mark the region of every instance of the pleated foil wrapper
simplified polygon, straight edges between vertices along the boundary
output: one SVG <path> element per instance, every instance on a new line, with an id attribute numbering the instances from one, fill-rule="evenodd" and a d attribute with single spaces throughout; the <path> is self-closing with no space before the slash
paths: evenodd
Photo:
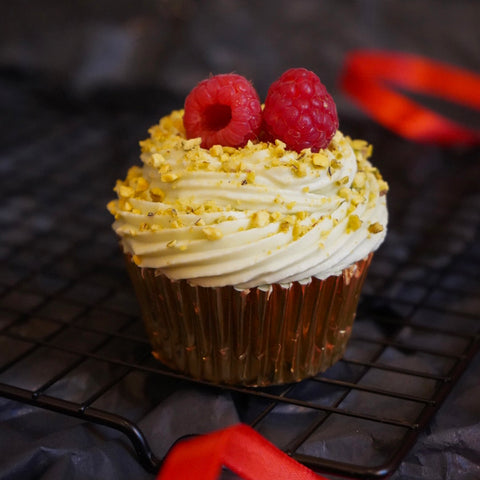
<path id="1" fill-rule="evenodd" d="M 137 267 L 126 254 L 127 267 L 141 310 L 142 318 L 152 346 L 152 354 L 165 365 L 192 378 L 220 384 L 263 386 L 296 382 L 324 371 L 341 358 L 350 337 L 362 286 L 372 257 L 371 255 L 347 268 L 339 275 L 320 280 L 313 278 L 306 284 L 294 282 L 287 287 L 279 284 L 272 285 L 268 290 L 257 288 L 238 290 L 233 287 L 206 287 L 192 286 L 186 280 L 172 281 L 154 269 Z"/>

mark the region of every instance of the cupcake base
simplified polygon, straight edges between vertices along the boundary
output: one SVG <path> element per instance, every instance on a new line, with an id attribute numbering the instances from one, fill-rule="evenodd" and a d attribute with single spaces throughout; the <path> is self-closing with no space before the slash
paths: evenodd
<path id="1" fill-rule="evenodd" d="M 257 288 L 239 291 L 232 287 L 196 287 L 184 280 L 172 281 L 154 269 L 137 267 L 126 254 L 127 268 L 140 304 L 143 321 L 151 343 L 153 355 L 165 365 L 190 377 L 215 383 L 254 386 L 264 386 L 294 382 L 313 376 L 327 369 L 342 357 L 349 339 L 361 291 L 372 256 L 371 255 L 345 269 L 340 275 L 321 280 L 313 278 L 308 284 L 293 282 L 289 287 L 274 285 L 267 291 Z"/>

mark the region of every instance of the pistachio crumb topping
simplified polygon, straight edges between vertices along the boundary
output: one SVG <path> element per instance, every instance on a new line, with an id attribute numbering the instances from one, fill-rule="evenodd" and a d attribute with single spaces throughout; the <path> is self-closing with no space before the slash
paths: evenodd
<path id="1" fill-rule="evenodd" d="M 251 223 L 250 221 L 251 226 L 255 228 L 255 227 L 259 228 L 264 227 L 270 223 L 270 214 L 265 210 L 259 210 L 261 211 L 254 212 L 251 218 Z"/>
<path id="2" fill-rule="evenodd" d="M 252 184 L 255 182 L 255 178 L 256 176 L 254 171 L 248 171 L 245 179 L 247 183 Z"/>
<path id="3" fill-rule="evenodd" d="M 165 159 L 162 154 L 155 152 L 156 153 L 152 153 L 151 157 L 152 161 L 152 165 L 157 168 L 161 166 L 161 165 L 165 163 Z"/>
<path id="4" fill-rule="evenodd" d="M 304 163 L 298 163 L 295 167 L 296 175 L 300 177 L 304 177 L 307 175 L 307 171 L 306 166 Z"/>
<path id="5" fill-rule="evenodd" d="M 166 183 L 170 183 L 176 181 L 179 177 L 180 176 L 174 173 L 163 173 L 161 176 L 161 181 Z"/>
<path id="6" fill-rule="evenodd" d="M 120 185 L 118 189 L 118 192 L 121 197 L 128 198 L 132 197 L 134 195 L 135 191 L 132 187 L 124 185 Z"/>
<path id="7" fill-rule="evenodd" d="M 361 227 L 362 223 L 362 222 L 358 215 L 354 214 L 353 214 L 349 216 L 346 228 L 347 233 L 350 233 L 356 231 Z"/>
<path id="8" fill-rule="evenodd" d="M 375 222 L 375 223 L 369 225 L 368 230 L 369 232 L 374 234 L 382 232 L 384 229 L 383 224 L 382 226 L 379 222 Z"/>
<path id="9" fill-rule="evenodd" d="M 289 230 L 296 222 L 296 217 L 292 215 L 287 215 L 282 218 L 282 220 L 280 224 L 280 231 L 285 232 Z"/>
<path id="10" fill-rule="evenodd" d="M 336 170 L 336 169 L 340 169 L 342 167 L 342 163 L 341 163 L 340 159 L 333 159 L 330 164 L 330 168 Z"/>
<path id="11" fill-rule="evenodd" d="M 116 207 L 117 206 L 117 202 L 116 200 L 112 200 L 108 202 L 107 207 L 108 211 L 113 215 L 116 216 L 118 215 L 118 211 Z"/>
<path id="12" fill-rule="evenodd" d="M 311 229 L 310 226 L 301 224 L 298 222 L 296 222 L 293 227 L 292 232 L 293 239 L 295 240 L 303 236 L 304 235 Z"/>
<path id="13" fill-rule="evenodd" d="M 149 184 L 147 180 L 140 176 L 138 176 L 131 180 L 130 184 L 135 191 L 135 193 L 140 193 L 144 192 L 149 189 Z"/>
<path id="14" fill-rule="evenodd" d="M 346 200 L 350 200 L 350 199 L 352 196 L 352 191 L 350 188 L 346 187 L 343 187 L 339 189 L 337 193 L 339 197 L 340 197 Z"/>
<path id="15" fill-rule="evenodd" d="M 223 234 L 221 230 L 217 228 L 209 226 L 202 229 L 203 232 L 208 240 L 217 240 L 223 237 Z"/>
<path id="16" fill-rule="evenodd" d="M 154 187 L 150 189 L 150 193 L 152 200 L 159 202 L 162 202 L 165 198 L 165 192 L 161 189 L 157 187 Z"/>
<path id="17" fill-rule="evenodd" d="M 315 167 L 326 168 L 328 167 L 330 162 L 328 157 L 325 153 L 321 152 L 319 152 L 312 155 L 312 163 Z"/>
<path id="18" fill-rule="evenodd" d="M 339 185 L 344 185 L 348 184 L 350 180 L 349 176 L 345 176 L 338 180 L 337 183 Z"/>
<path id="19" fill-rule="evenodd" d="M 184 140 L 183 145 L 184 150 L 187 151 L 188 151 L 198 146 L 200 146 L 201 142 L 201 138 L 190 138 L 192 139 Z"/>
<path id="20" fill-rule="evenodd" d="M 365 187 L 366 183 L 366 177 L 367 179 L 365 172 L 361 171 L 358 171 L 355 175 L 352 182 L 352 187 L 354 188 L 361 189 Z"/>
<path id="21" fill-rule="evenodd" d="M 389 189 L 388 183 L 385 181 L 380 177 L 381 178 L 377 178 L 378 180 L 380 196 L 382 196 L 386 195 Z"/>
<path id="22" fill-rule="evenodd" d="M 209 150 L 210 154 L 216 157 L 221 157 L 221 156 L 223 153 L 223 147 L 220 145 L 213 145 Z"/>

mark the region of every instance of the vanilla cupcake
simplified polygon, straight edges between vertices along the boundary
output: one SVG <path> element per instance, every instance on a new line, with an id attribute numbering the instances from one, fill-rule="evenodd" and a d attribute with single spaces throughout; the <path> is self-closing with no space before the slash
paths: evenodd
<path id="1" fill-rule="evenodd" d="M 305 107 L 309 115 L 319 102 L 324 114 L 320 126 L 311 123 L 298 134 L 282 125 L 275 125 L 275 118 L 285 122 L 284 103 L 274 102 L 280 88 L 273 83 L 263 110 L 250 83 L 238 75 L 224 75 L 210 78 L 197 86 L 185 103 L 185 109 L 172 112 L 149 130 L 150 137 L 141 142 L 141 166 L 131 167 L 125 179 L 116 183 L 117 198 L 107 205 L 115 220 L 113 227 L 119 238 L 155 357 L 168 367 L 194 378 L 219 383 L 253 385 L 267 385 L 297 381 L 325 370 L 342 356 L 349 338 L 362 286 L 373 252 L 381 245 L 386 233 L 387 219 L 386 194 L 388 186 L 370 160 L 371 148 L 366 142 L 345 137 L 326 115 L 334 108 L 321 90 L 323 104 L 302 84 L 319 80 L 305 69 L 291 69 L 289 78 L 300 92 L 294 100 L 304 106 L 307 94 L 311 103 Z M 301 126 L 306 113 L 289 122 Z M 230 84 L 230 96 L 224 93 Z M 208 89 L 199 95 L 198 88 Z"/>

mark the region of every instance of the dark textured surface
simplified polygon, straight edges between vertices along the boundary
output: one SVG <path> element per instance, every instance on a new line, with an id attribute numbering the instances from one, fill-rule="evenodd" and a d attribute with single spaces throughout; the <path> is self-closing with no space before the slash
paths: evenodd
<path id="1" fill-rule="evenodd" d="M 162 0 L 152 1 L 104 0 L 100 2 L 45 0 L 33 4 L 27 0 L 7 0 L 3 5 L 0 21 L 0 63 L 19 65 L 25 68 L 46 71 L 82 95 L 104 85 L 126 86 L 157 85 L 185 96 L 195 83 L 212 73 L 235 71 L 252 79 L 263 97 L 270 83 L 290 66 L 302 66 L 314 70 L 322 79 L 344 111 L 351 108 L 337 87 L 337 79 L 346 53 L 354 48 L 370 48 L 406 51 L 480 71 L 480 32 L 478 25 L 480 6 L 475 0 L 417 0 L 413 2 L 382 0 L 247 0 Z"/>
<path id="2" fill-rule="evenodd" d="M 304 65 L 317 71 L 333 92 L 345 51 L 361 46 L 398 49 L 420 53 L 479 71 L 478 3 L 469 1 L 377 2 L 373 1 L 315 2 L 288 2 L 250 2 L 174 2 L 115 2 L 115 9 L 105 1 L 87 9 L 83 2 L 45 2 L 40 12 L 22 2 L 9 2 L 1 21 L 0 70 L 0 382 L 30 391 L 120 413 L 138 423 L 159 458 L 178 436 L 209 431 L 243 419 L 284 449 L 357 463 L 380 463 L 403 427 L 393 424 L 391 429 L 364 423 L 369 415 L 380 415 L 393 422 L 412 424 L 432 396 L 443 391 L 454 368 L 479 346 L 480 196 L 479 149 L 444 149 L 405 142 L 360 116 L 337 90 L 342 129 L 352 136 L 366 138 L 375 145 L 374 160 L 389 181 L 390 232 L 372 267 L 348 355 L 319 382 L 302 384 L 287 394 L 326 407 L 334 405 L 357 416 L 300 409 L 293 403 L 277 403 L 268 416 L 259 418 L 267 402 L 233 392 L 210 389 L 175 378 L 160 381 L 147 370 L 129 370 L 122 362 L 105 363 L 102 358 L 115 358 L 153 368 L 137 310 L 105 208 L 115 182 L 138 157 L 138 143 L 151 123 L 181 103 L 181 95 L 208 72 L 236 70 L 252 78 L 261 90 L 288 65 Z M 142 468 L 129 440 L 119 431 L 0 397 L 0 478 L 143 479 L 154 478 Z M 479 392 L 480 358 L 476 356 L 391 478 L 395 480 L 442 478 L 466 480 L 480 477 L 480 421 Z M 353 382 L 356 388 L 345 388 L 331 381 Z M 394 368 L 410 369 L 415 375 L 393 373 Z M 394 395 L 373 394 L 373 389 L 388 389 Z M 388 368 L 365 369 L 366 361 Z M 77 353 L 83 349 L 93 352 L 86 360 Z M 317 424 L 304 444 L 298 440 Z"/>

